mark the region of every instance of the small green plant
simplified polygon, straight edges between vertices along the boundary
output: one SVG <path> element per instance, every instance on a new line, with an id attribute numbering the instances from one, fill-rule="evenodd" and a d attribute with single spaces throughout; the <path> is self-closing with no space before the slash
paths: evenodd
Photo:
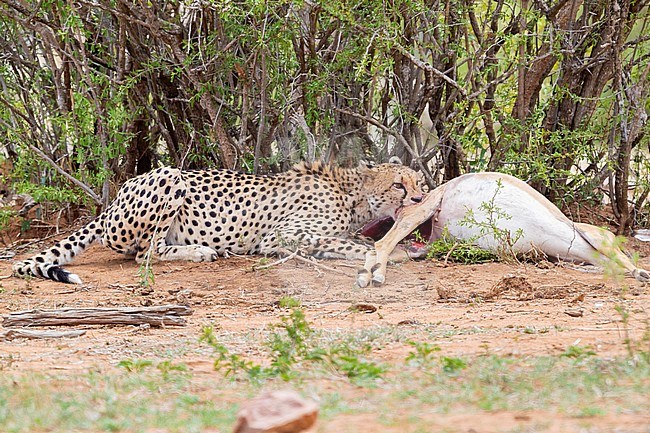
<path id="1" fill-rule="evenodd" d="M 162 374 L 164 378 L 168 378 L 172 372 L 183 373 L 188 371 L 186 364 L 175 364 L 170 360 L 166 360 L 158 363 L 156 367 Z"/>
<path id="2" fill-rule="evenodd" d="M 367 343 L 359 346 L 348 341 L 335 341 L 325 345 L 319 340 L 319 334 L 312 329 L 302 310 L 294 307 L 289 315 L 281 318 L 281 322 L 273 326 L 265 346 L 270 352 L 270 365 L 266 367 L 254 363 L 237 354 L 231 353 L 226 346 L 217 341 L 213 326 L 204 327 L 200 339 L 214 349 L 216 356 L 214 366 L 216 370 L 224 370 L 227 376 L 236 376 L 244 372 L 249 379 L 257 381 L 269 378 L 278 377 L 286 381 L 294 379 L 298 373 L 297 366 L 328 366 L 354 380 L 377 379 L 386 371 L 385 367 L 364 358 L 372 349 Z"/>
<path id="3" fill-rule="evenodd" d="M 271 352 L 271 358 L 270 367 L 264 367 L 248 360 L 237 354 L 231 353 L 226 346 L 218 342 L 212 326 L 204 326 L 200 340 L 213 348 L 217 356 L 214 362 L 214 367 L 216 371 L 224 370 L 226 376 L 236 376 L 240 373 L 245 373 L 250 379 L 259 380 L 269 377 L 278 377 L 288 381 L 294 377 L 293 366 L 301 360 L 306 358 L 309 350 L 305 340 L 313 333 L 301 310 L 293 309 L 289 317 L 283 317 L 281 323 L 274 326 L 277 330 L 282 328 L 283 332 L 273 331 L 266 345 Z"/>
<path id="4" fill-rule="evenodd" d="M 448 357 L 444 356 L 440 358 L 442 366 L 443 371 L 446 373 L 453 374 L 459 372 L 467 367 L 467 363 L 463 359 L 456 357 Z"/>
<path id="5" fill-rule="evenodd" d="M 342 373 L 347 377 L 353 380 L 358 384 L 362 381 L 378 379 L 386 371 L 386 367 L 376 363 L 367 359 L 372 350 L 372 346 L 368 342 L 360 341 L 355 338 L 349 337 L 342 340 L 335 341 L 323 348 L 316 348 L 310 353 L 310 357 L 316 359 L 322 363 L 331 367 L 336 371 Z"/>
<path id="6" fill-rule="evenodd" d="M 290 296 L 284 296 L 278 301 L 278 305 L 280 308 L 289 309 L 293 309 L 298 308 L 302 305 L 301 304 L 300 300 Z"/>
<path id="7" fill-rule="evenodd" d="M 599 264 L 603 266 L 605 278 L 609 279 L 621 286 L 621 301 L 623 300 L 629 288 L 624 282 L 625 272 L 625 267 L 618 257 L 620 257 L 618 252 L 622 250 L 626 241 L 625 237 L 617 236 L 612 239 L 608 236 L 601 236 L 602 243 L 601 252 L 604 252 L 605 260 L 599 260 Z M 620 321 L 622 325 L 624 338 L 624 342 L 628 355 L 632 358 L 635 354 L 635 344 L 630 335 L 630 314 L 626 306 L 622 302 L 615 305 L 614 309 L 620 317 Z M 633 257 L 633 263 L 638 262 L 638 257 Z M 602 229 L 604 233 L 606 229 Z"/>
<path id="8" fill-rule="evenodd" d="M 332 359 L 337 368 L 346 375 L 349 379 L 363 380 L 370 379 L 372 380 L 380 378 L 386 371 L 386 367 L 380 365 L 370 361 L 366 361 L 355 355 L 341 355 Z"/>
<path id="9" fill-rule="evenodd" d="M 138 269 L 139 283 L 140 286 L 146 288 L 153 287 L 155 284 L 155 276 L 151 262 L 151 259 L 153 244 L 149 248 L 149 249 L 145 255 L 145 260 L 143 260 Z"/>
<path id="10" fill-rule="evenodd" d="M 132 360 L 123 360 L 118 363 L 118 367 L 122 367 L 127 371 L 133 373 L 139 373 L 143 371 L 147 368 L 153 365 L 152 361 L 146 360 L 134 359 Z"/>
<path id="11" fill-rule="evenodd" d="M 479 239 L 488 237 L 494 240 L 496 244 L 493 254 L 503 261 L 517 261 L 517 253 L 514 249 L 514 245 L 523 235 L 523 229 L 519 229 L 512 233 L 508 229 L 504 229 L 499 226 L 499 221 L 512 219 L 512 216 L 496 205 L 496 199 L 503 187 L 501 179 L 498 179 L 496 189 L 489 201 L 480 203 L 479 210 L 483 212 L 488 218 L 483 221 L 479 221 L 476 217 L 473 209 L 468 209 L 466 215 L 459 223 L 460 226 L 479 228 L 479 233 L 475 239 L 467 240 L 472 243 Z"/>
<path id="12" fill-rule="evenodd" d="M 589 418 L 593 417 L 602 416 L 606 414 L 606 413 L 602 408 L 594 406 L 587 406 L 580 409 L 578 414 L 577 415 L 578 417 L 583 418 Z"/>
<path id="13" fill-rule="evenodd" d="M 215 370 L 219 371 L 223 370 L 226 376 L 235 376 L 242 372 L 246 373 L 251 379 L 258 379 L 262 374 L 263 370 L 261 366 L 243 358 L 240 355 L 231 353 L 226 346 L 218 342 L 212 326 L 205 326 L 202 331 L 201 336 L 199 341 L 207 344 L 212 347 L 216 355 L 216 358 L 213 365 Z"/>
<path id="14" fill-rule="evenodd" d="M 559 356 L 577 360 L 581 360 L 596 355 L 596 352 L 592 350 L 589 346 L 584 346 L 586 347 L 575 345 L 571 345 Z"/>
<path id="15" fill-rule="evenodd" d="M 314 333 L 306 319 L 302 310 L 294 308 L 288 317 L 282 317 L 280 324 L 274 327 L 284 332 L 272 332 L 268 346 L 272 355 L 271 363 L 272 375 L 279 375 L 282 379 L 287 380 L 292 379 L 292 366 L 309 354 L 308 338 Z"/>
<path id="16" fill-rule="evenodd" d="M 255 268 L 258 266 L 263 266 L 267 265 L 271 262 L 269 258 L 267 257 L 261 257 L 258 261 L 258 265 L 253 268 Z"/>
<path id="17" fill-rule="evenodd" d="M 371 347 L 366 344 L 359 346 L 347 340 L 331 343 L 325 347 L 316 340 L 317 334 L 311 327 L 301 309 L 294 308 L 289 316 L 282 317 L 281 323 L 274 326 L 275 330 L 269 338 L 268 346 L 271 352 L 271 364 L 269 376 L 278 376 L 284 380 L 289 380 L 296 376 L 295 367 L 298 363 L 323 364 L 329 365 L 349 378 L 354 380 L 377 379 L 385 372 L 385 368 L 363 358 L 371 351 Z"/>
<path id="18" fill-rule="evenodd" d="M 414 351 L 410 351 L 405 360 L 408 363 L 412 363 L 418 366 L 428 365 L 432 363 L 434 354 L 441 351 L 440 347 L 426 342 L 407 341 L 407 343 L 415 349 Z"/>
<path id="19" fill-rule="evenodd" d="M 617 252 L 624 249 L 624 245 L 627 240 L 621 236 L 615 236 L 612 241 L 610 238 L 603 235 L 601 238 L 601 246 L 598 253 L 595 253 L 597 262 L 603 267 L 603 271 L 605 278 L 609 279 L 617 283 L 621 283 L 624 281 L 625 273 L 625 268 L 623 264 L 620 260 Z M 599 260 L 602 256 L 599 254 L 604 254 L 606 260 Z M 635 264 L 638 260 L 638 256 L 632 260 Z M 606 228 L 598 228 L 604 232 L 606 232 Z"/>
<path id="20" fill-rule="evenodd" d="M 30 219 L 23 219 L 20 224 L 20 229 L 21 233 L 25 233 L 26 232 L 31 228 L 32 220 Z"/>
<path id="21" fill-rule="evenodd" d="M 448 229 L 445 228 L 441 237 L 428 245 L 427 259 L 433 259 L 449 261 L 465 264 L 474 264 L 498 261 L 499 258 L 493 253 L 487 250 L 480 248 L 473 244 L 473 240 L 458 240 L 453 238 L 449 233 Z"/>
<path id="22" fill-rule="evenodd" d="M 650 319 L 646 318 L 644 322 L 644 328 L 645 330 L 641 338 L 640 342 L 640 346 L 642 349 L 640 353 L 645 358 L 646 363 L 650 364 Z"/>
<path id="23" fill-rule="evenodd" d="M 0 231 L 2 231 L 8 229 L 13 219 L 17 217 L 17 214 L 15 210 L 11 209 L 6 209 L 2 208 L 4 209 L 0 209 Z"/>
<path id="24" fill-rule="evenodd" d="M 629 356 L 632 357 L 634 353 L 633 343 L 629 333 L 630 321 L 630 314 L 626 307 L 622 304 L 618 304 L 614 306 L 614 308 L 621 318 L 622 326 L 623 324 L 624 339 L 624 343 L 626 347 Z"/>
<path id="25" fill-rule="evenodd" d="M 138 269 L 139 283 L 141 287 L 150 287 L 154 286 L 155 282 L 155 275 L 153 269 L 149 263 L 142 263 Z"/>
<path id="26" fill-rule="evenodd" d="M 468 209 L 463 219 L 458 222 L 459 226 L 478 228 L 478 234 L 468 239 L 455 239 L 449 232 L 448 227 L 444 228 L 442 235 L 428 246 L 429 250 L 427 255 L 429 259 L 434 258 L 440 260 L 451 261 L 466 264 L 472 264 L 496 261 L 517 261 L 517 253 L 514 249 L 514 245 L 523 235 L 523 229 L 518 229 L 514 234 L 508 230 L 500 227 L 499 220 L 509 220 L 513 217 L 496 205 L 496 199 L 503 186 L 501 179 L 498 179 L 496 189 L 492 197 L 486 202 L 482 202 L 478 210 L 487 216 L 485 220 L 479 220 L 473 209 Z M 495 246 L 494 250 L 487 250 L 477 246 L 477 240 L 487 238 L 494 240 Z"/>
<path id="27" fill-rule="evenodd" d="M 405 360 L 405 361 L 418 367 L 424 367 L 429 368 L 433 366 L 436 359 L 435 355 L 441 351 L 441 347 L 425 342 L 420 342 L 408 341 L 407 343 L 415 349 L 414 351 L 410 351 Z M 441 365 L 443 372 L 450 374 L 456 373 L 466 368 L 467 364 L 465 360 L 457 357 L 440 356 L 438 359 L 439 365 Z"/>

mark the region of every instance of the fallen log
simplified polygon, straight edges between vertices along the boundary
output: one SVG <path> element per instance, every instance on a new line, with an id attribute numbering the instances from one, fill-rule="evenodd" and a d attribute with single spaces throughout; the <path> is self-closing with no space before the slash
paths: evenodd
<path id="1" fill-rule="evenodd" d="M 154 327 L 169 326 L 182 326 L 186 324 L 186 320 L 179 316 L 185 316 L 193 314 L 190 307 L 179 305 L 168 305 L 166 306 L 141 307 L 91 308 L 66 308 L 51 310 L 42 310 L 38 309 L 11 313 L 4 317 L 3 326 L 10 327 L 57 326 L 90 325 L 140 325 L 147 324 Z"/>
<path id="2" fill-rule="evenodd" d="M 72 338 L 81 336 L 85 334 L 86 330 L 75 330 L 65 331 L 43 330 L 19 329 L 7 329 L 7 330 L 0 332 L 0 340 L 12 340 L 16 338 L 38 339 L 59 338 Z"/>

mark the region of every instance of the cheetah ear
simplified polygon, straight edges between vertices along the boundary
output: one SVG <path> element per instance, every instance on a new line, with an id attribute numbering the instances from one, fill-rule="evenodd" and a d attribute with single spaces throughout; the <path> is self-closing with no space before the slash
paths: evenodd
<path id="1" fill-rule="evenodd" d="M 396 164 L 403 165 L 403 163 L 399 157 L 397 156 L 391 156 L 389 160 L 389 163 L 392 164 Z"/>
<path id="2" fill-rule="evenodd" d="M 375 167 L 376 165 L 372 161 L 366 160 L 360 160 L 359 164 L 359 168 L 366 169 L 371 169 Z"/>

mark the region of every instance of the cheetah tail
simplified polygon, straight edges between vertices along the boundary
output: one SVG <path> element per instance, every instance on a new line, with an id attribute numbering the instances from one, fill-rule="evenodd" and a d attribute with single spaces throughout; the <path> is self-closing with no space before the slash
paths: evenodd
<path id="1" fill-rule="evenodd" d="M 30 259 L 14 264 L 13 270 L 15 275 L 21 277 L 34 276 L 70 284 L 82 284 L 82 281 L 79 276 L 68 271 L 61 267 L 61 266 L 49 263 L 38 263 L 31 259 Z"/>
<path id="2" fill-rule="evenodd" d="M 74 257 L 78 255 L 102 235 L 102 215 L 65 239 L 56 243 L 54 246 L 26 260 L 15 263 L 13 267 L 14 275 L 20 277 L 39 277 L 65 283 L 78 284 L 82 282 L 78 276 L 62 268 L 61 266 L 72 261 Z"/>

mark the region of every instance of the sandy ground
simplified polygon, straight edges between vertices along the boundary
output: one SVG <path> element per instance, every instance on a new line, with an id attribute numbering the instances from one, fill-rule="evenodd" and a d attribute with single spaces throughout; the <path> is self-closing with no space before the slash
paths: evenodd
<path id="1" fill-rule="evenodd" d="M 257 332 L 270 323 L 278 323 L 277 301 L 287 294 L 301 300 L 308 318 L 317 329 L 354 330 L 391 325 L 409 326 L 416 330 L 434 326 L 443 336 L 446 330 L 453 337 L 433 341 L 449 356 L 471 357 L 483 353 L 532 355 L 561 354 L 571 345 L 590 346 L 602 357 L 625 354 L 625 347 L 620 315 L 613 309 L 616 304 L 624 305 L 631 313 L 630 337 L 637 342 L 642 339 L 650 308 L 650 290 L 630 277 L 621 282 L 608 281 L 594 269 L 547 264 L 513 264 L 491 263 L 479 265 L 444 264 L 437 262 L 412 262 L 390 266 L 386 284 L 379 288 L 358 289 L 354 284 L 357 264 L 333 261 L 318 262 L 333 269 L 294 260 L 263 270 L 252 270 L 261 257 L 234 257 L 207 264 L 176 262 L 155 264 L 155 288 L 147 289 L 139 287 L 138 264 L 99 246 L 94 246 L 67 268 L 79 275 L 85 283 L 79 287 L 46 281 L 6 278 L 1 281 L 0 315 L 34 308 L 128 306 L 182 304 L 192 306 L 193 312 L 185 327 L 143 328 L 127 326 L 86 326 L 87 334 L 79 338 L 60 340 L 23 340 L 0 341 L 0 362 L 3 371 L 87 371 L 92 368 L 114 366 L 121 360 L 132 358 L 153 359 L 171 355 L 179 362 L 185 362 L 193 372 L 212 371 L 212 358 L 199 350 L 193 350 L 202 326 L 216 323 L 220 334 Z M 442 425 L 453 426 L 452 431 L 508 431 L 525 424 L 548 417 L 543 413 L 520 416 L 499 412 L 465 416 L 447 415 L 437 420 Z M 650 417 L 628 416 L 598 419 L 603 431 L 650 431 Z M 347 431 L 338 426 L 363 425 L 363 431 L 401 431 L 374 427 L 367 415 L 351 415 L 333 421 L 325 431 Z M 635 242 L 628 245 L 642 255 L 641 265 L 650 270 L 650 246 Z M 403 347 L 388 348 L 380 356 L 403 359 L 409 349 Z M 377 309 L 373 312 L 354 312 L 349 309 L 353 304 L 367 304 Z M 554 419 L 552 431 L 589 431 L 563 427 L 563 419 Z M 10 275 L 11 261 L 1 260 L 0 275 Z"/>

